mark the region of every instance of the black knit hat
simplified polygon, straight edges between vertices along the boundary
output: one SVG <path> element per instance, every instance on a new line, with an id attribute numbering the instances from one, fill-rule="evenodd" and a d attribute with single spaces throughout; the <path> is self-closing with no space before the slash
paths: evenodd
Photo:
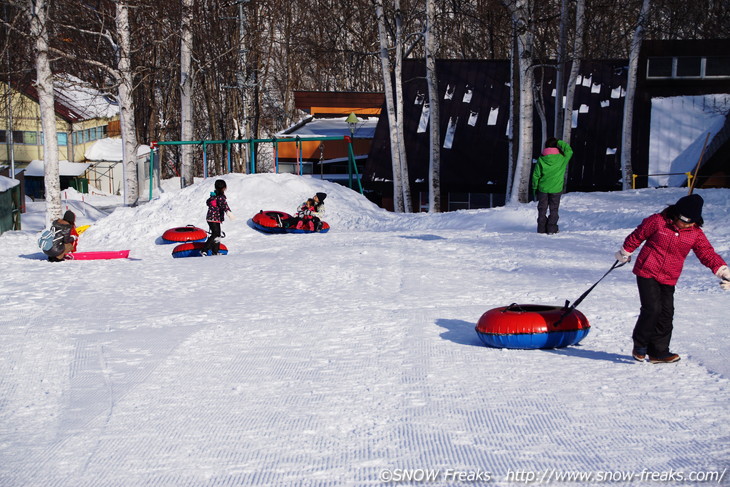
<path id="1" fill-rule="evenodd" d="M 702 220 L 702 216 L 703 198 L 697 194 L 690 194 L 692 195 L 685 196 L 681 198 L 676 202 L 675 206 L 679 214 L 679 218 L 686 223 L 695 223 Z"/>
<path id="2" fill-rule="evenodd" d="M 62 219 L 71 224 L 75 224 L 75 215 L 71 210 L 67 210 L 64 214 Z"/>
<path id="3" fill-rule="evenodd" d="M 320 203 L 322 203 L 325 199 L 327 195 L 326 193 L 322 192 L 317 192 L 316 195 Z"/>

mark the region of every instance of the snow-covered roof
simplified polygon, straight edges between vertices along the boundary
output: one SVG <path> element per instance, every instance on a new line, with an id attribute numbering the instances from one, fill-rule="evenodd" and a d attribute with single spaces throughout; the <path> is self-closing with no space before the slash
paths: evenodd
<path id="1" fill-rule="evenodd" d="M 351 135 L 349 124 L 346 121 L 346 117 L 340 117 L 336 118 L 312 118 L 300 122 L 295 125 L 276 134 L 277 137 L 324 137 L 347 136 Z M 354 137 L 359 138 L 373 138 L 378 121 L 378 117 L 362 118 L 358 117 L 358 122 L 355 128 Z"/>
<path id="2" fill-rule="evenodd" d="M 81 175 L 86 171 L 90 164 L 86 163 L 77 163 L 64 160 L 59 161 L 59 175 L 64 176 L 77 177 Z M 44 161 L 40 160 L 34 160 L 25 168 L 24 175 L 30 177 L 44 177 Z"/>
<path id="3" fill-rule="evenodd" d="M 84 81 L 67 74 L 54 76 L 54 110 L 58 116 L 71 123 L 98 118 L 110 118 L 119 114 L 119 108 L 117 103 L 112 95 L 102 93 Z M 24 94 L 37 102 L 39 98 L 36 85 L 30 84 L 21 89 Z"/>
<path id="4" fill-rule="evenodd" d="M 3 192 L 8 190 L 18 185 L 19 184 L 19 180 L 9 178 L 4 176 L 0 176 L 0 192 Z"/>
<path id="5" fill-rule="evenodd" d="M 82 120 L 98 118 L 110 118 L 116 116 L 119 112 L 119 108 L 115 99 L 110 95 L 102 93 L 80 79 L 70 75 L 65 74 L 56 76 L 54 80 L 54 92 L 59 102 L 71 108 L 78 116 Z"/>
<path id="6" fill-rule="evenodd" d="M 105 138 L 97 141 L 90 145 L 86 150 L 84 155 L 87 160 L 94 161 L 106 161 L 111 162 L 122 161 L 123 147 L 123 142 L 121 138 Z M 146 145 L 139 145 L 137 153 L 138 156 L 143 156 L 150 153 L 150 147 Z"/>

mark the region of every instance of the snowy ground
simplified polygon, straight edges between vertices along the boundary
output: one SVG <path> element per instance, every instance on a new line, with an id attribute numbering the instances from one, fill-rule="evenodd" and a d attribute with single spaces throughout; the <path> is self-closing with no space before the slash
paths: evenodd
<path id="1" fill-rule="evenodd" d="M 46 263 L 34 243 L 44 221 L 43 203 L 29 203 L 23 231 L 0 235 L 0 486 L 196 486 L 510 485 L 527 483 L 641 485 L 730 484 L 729 366 L 727 358 L 730 293 L 691 255 L 677 289 L 673 348 L 683 359 L 674 365 L 639 364 L 630 359 L 631 331 L 639 309 L 635 280 L 627 266 L 613 271 L 579 306 L 593 327 L 580 346 L 554 350 L 502 350 L 483 347 L 473 328 L 485 310 L 514 303 L 559 305 L 578 297 L 607 271 L 623 239 L 645 217 L 686 195 L 686 188 L 567 195 L 563 198 L 560 235 L 536 235 L 534 204 L 433 215 L 396 215 L 379 209 L 349 189 L 315 179 L 268 175 L 227 175 L 229 203 L 237 219 L 223 223 L 229 256 L 172 259 L 170 245 L 159 245 L 159 236 L 168 228 L 193 224 L 206 228 L 204 202 L 213 184 L 212 178 L 135 208 L 118 208 L 108 216 L 91 206 L 107 206 L 101 199 L 67 203 L 78 211 L 78 225 L 93 223 L 80 239 L 79 251 L 131 249 L 130 260 Z M 327 235 L 262 235 L 246 223 L 259 209 L 291 210 L 316 191 L 327 191 Z M 730 260 L 730 190 L 699 190 L 705 201 L 705 230 L 718 252 Z M 565 483 L 567 472 L 585 477 Z"/>

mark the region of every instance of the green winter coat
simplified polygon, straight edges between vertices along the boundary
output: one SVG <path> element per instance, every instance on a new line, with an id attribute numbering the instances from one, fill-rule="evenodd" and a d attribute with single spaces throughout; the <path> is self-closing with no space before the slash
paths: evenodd
<path id="1" fill-rule="evenodd" d="M 565 172 L 568 163 L 572 156 L 573 152 L 572 148 L 562 140 L 558 140 L 557 143 L 560 153 L 555 154 L 541 155 L 538 159 L 532 177 L 532 187 L 533 191 L 545 193 L 559 193 L 563 192 Z"/>

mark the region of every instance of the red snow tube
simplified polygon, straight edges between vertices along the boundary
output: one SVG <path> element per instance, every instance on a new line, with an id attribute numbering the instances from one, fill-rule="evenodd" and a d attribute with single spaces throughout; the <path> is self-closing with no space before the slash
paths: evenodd
<path id="1" fill-rule="evenodd" d="M 587 319 L 580 311 L 573 309 L 566 315 L 567 309 L 563 307 L 528 304 L 513 304 L 509 306 L 491 309 L 481 316 L 475 328 L 479 337 L 485 345 L 496 348 L 527 349 L 559 348 L 577 344 L 588 334 L 590 327 Z"/>
<path id="2" fill-rule="evenodd" d="M 203 229 L 190 225 L 183 227 L 178 227 L 166 230 L 162 236 L 162 240 L 167 243 L 190 242 L 199 242 L 207 240 L 207 232 Z"/>
<path id="3" fill-rule="evenodd" d="M 287 213 L 278 211 L 263 211 L 263 210 L 252 217 L 252 221 L 255 227 L 259 227 L 259 229 L 271 229 L 271 231 L 281 231 L 283 234 L 285 230 L 278 227 L 278 222 L 276 218 L 278 216 L 280 220 L 285 220 L 291 218 L 291 215 Z"/>
<path id="4" fill-rule="evenodd" d="M 314 228 L 304 228 L 299 226 L 295 227 L 279 227 L 277 218 L 283 221 L 292 218 L 290 214 L 278 211 L 266 211 L 262 210 L 253 216 L 250 223 L 253 228 L 264 233 L 271 233 L 275 234 L 288 233 L 327 233 L 331 226 L 326 222 L 322 221 L 320 230 L 314 230 Z"/>
<path id="5" fill-rule="evenodd" d="M 189 242 L 187 243 L 179 244 L 173 249 L 172 254 L 173 258 L 192 257 L 197 257 L 201 256 L 201 250 L 205 244 L 204 242 Z M 227 247 L 221 243 L 219 250 L 219 255 L 227 255 L 228 251 Z M 212 251 L 207 251 L 207 255 L 212 255 Z"/>

